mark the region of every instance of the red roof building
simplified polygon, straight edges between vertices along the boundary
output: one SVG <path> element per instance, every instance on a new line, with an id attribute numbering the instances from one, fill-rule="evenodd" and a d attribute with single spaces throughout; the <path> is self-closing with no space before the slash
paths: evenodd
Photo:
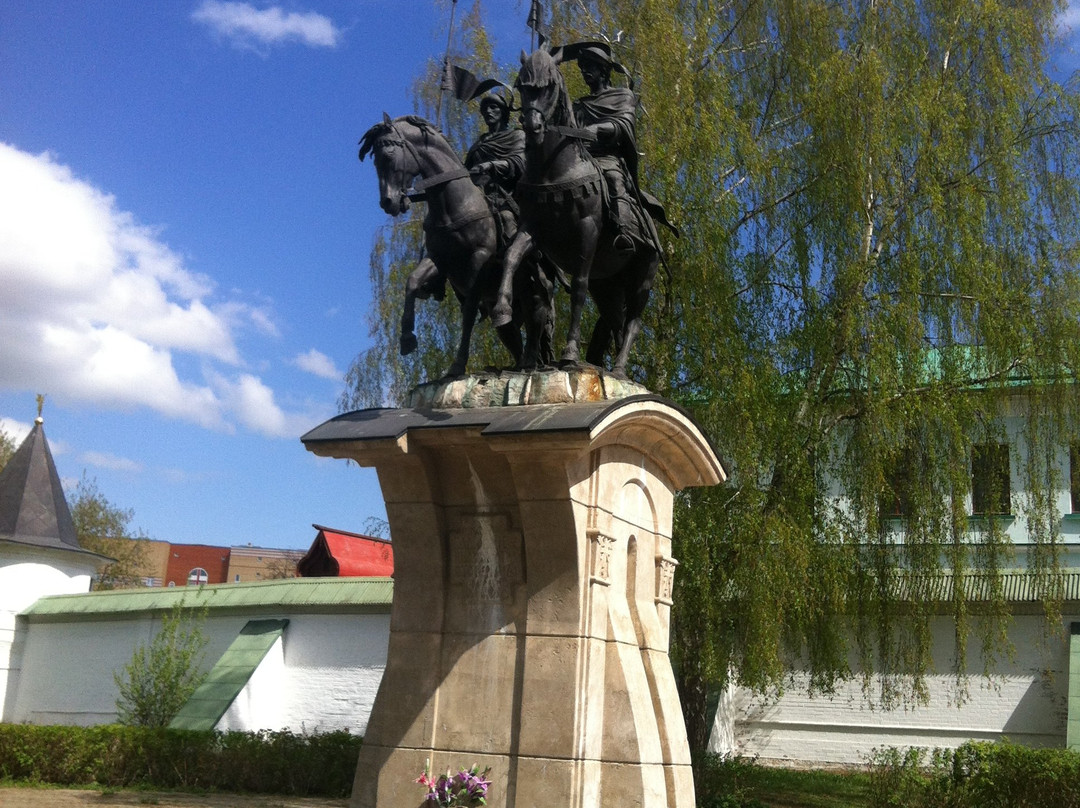
<path id="1" fill-rule="evenodd" d="M 318 534 L 307 554 L 298 562 L 297 567 L 301 577 L 391 577 L 393 573 L 393 552 L 391 543 L 387 540 L 375 537 L 328 528 L 315 524 Z"/>
<path id="2" fill-rule="evenodd" d="M 171 544 L 165 578 L 165 586 L 174 586 L 225 583 L 227 579 L 230 551 L 229 547 L 191 544 Z"/>

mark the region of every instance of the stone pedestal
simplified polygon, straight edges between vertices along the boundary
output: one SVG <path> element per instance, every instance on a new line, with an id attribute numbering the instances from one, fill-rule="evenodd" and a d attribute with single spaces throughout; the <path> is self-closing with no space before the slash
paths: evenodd
<path id="1" fill-rule="evenodd" d="M 683 487 L 717 484 L 725 475 L 706 438 L 682 411 L 655 396 L 633 396 L 616 401 L 443 409 L 422 408 L 360 411 L 334 418 L 302 438 L 309 451 L 376 467 L 385 499 L 395 556 L 395 586 L 387 666 L 364 740 L 351 803 L 354 808 L 419 808 L 424 792 L 414 781 L 429 759 L 433 773 L 471 766 L 490 767 L 489 808 L 695 806 L 687 740 L 668 654 L 672 582 L 678 563 L 671 555 L 672 495 Z"/>

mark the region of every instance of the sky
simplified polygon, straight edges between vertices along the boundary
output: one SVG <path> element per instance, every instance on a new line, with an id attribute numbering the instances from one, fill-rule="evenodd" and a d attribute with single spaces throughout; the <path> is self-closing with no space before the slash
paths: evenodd
<path id="1" fill-rule="evenodd" d="M 306 453 L 298 437 L 334 415 L 349 362 L 367 346 L 368 258 L 375 232 L 388 218 L 378 208 L 374 169 L 356 159 L 357 138 L 383 115 L 411 113 L 409 86 L 425 62 L 445 50 L 450 0 L 158 0 L 5 0 L 0 5 L 0 427 L 21 441 L 36 415 L 35 394 L 45 393 L 45 428 L 61 477 L 70 489 L 86 474 L 115 505 L 134 510 L 132 529 L 175 543 L 307 548 L 314 537 L 313 523 L 360 532 L 385 514 L 375 472 Z M 485 0 L 485 18 L 505 63 L 530 44 L 524 0 Z M 1073 0 L 1060 21 L 1067 36 L 1059 67 L 1074 66 L 1072 28 L 1080 28 L 1080 0 Z"/>
<path id="2" fill-rule="evenodd" d="M 134 510 L 131 528 L 170 542 L 306 548 L 314 538 L 313 523 L 360 532 L 385 513 L 375 471 L 308 454 L 298 437 L 334 415 L 352 357 L 368 346 L 368 257 L 376 229 L 389 220 L 378 207 L 374 168 L 357 160 L 357 140 L 380 116 L 411 113 L 409 86 L 427 59 L 443 56 L 451 4 L 445 0 L 300 0 L 278 3 L 211 0 L 5 0 L 0 5 L 0 427 L 21 441 L 36 416 L 35 394 L 43 392 L 45 428 L 61 477 L 70 489 L 85 473 L 114 505 Z M 527 6 L 514 0 L 489 0 L 484 7 L 493 32 L 512 53 L 528 47 Z"/>

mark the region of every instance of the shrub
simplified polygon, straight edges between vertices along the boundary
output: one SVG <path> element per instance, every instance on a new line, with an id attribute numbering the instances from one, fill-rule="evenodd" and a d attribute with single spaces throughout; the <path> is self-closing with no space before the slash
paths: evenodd
<path id="1" fill-rule="evenodd" d="M 705 754 L 696 759 L 694 763 L 696 793 L 699 808 L 766 808 L 765 804 L 752 797 L 752 784 L 757 765 L 754 760 L 736 756 Z"/>
<path id="2" fill-rule="evenodd" d="M 928 757 L 916 748 L 902 751 L 894 749 L 875 750 L 870 759 L 870 808 L 1032 808 L 1080 808 L 1080 754 L 1063 749 L 1035 749 L 1007 743 L 968 742 L 954 750 L 938 750 Z"/>
<path id="3" fill-rule="evenodd" d="M 139 786 L 164 789 L 185 788 L 271 793 L 296 796 L 344 797 L 349 795 L 362 739 L 343 731 L 301 736 L 288 731 L 235 732 L 195 731 L 113 725 L 92 727 L 0 725 L 0 779 L 70 785 L 98 784 L 109 787 Z"/>
<path id="4" fill-rule="evenodd" d="M 988 808 L 1080 808 L 1080 754 L 1065 749 L 1034 749 L 1008 743 L 970 743 L 958 748 L 953 756 L 952 782 L 964 791 L 968 801 L 964 804 Z"/>
<path id="5" fill-rule="evenodd" d="M 869 776 L 868 798 L 872 808 L 912 808 L 921 804 L 921 798 L 927 779 L 924 769 L 923 753 L 921 749 L 914 747 L 903 750 L 891 747 L 874 749 L 871 753 L 868 764 Z"/>
<path id="6" fill-rule="evenodd" d="M 146 727 L 166 727 L 207 676 L 200 670 L 207 640 L 202 631 L 205 610 L 193 618 L 185 614 L 182 601 L 174 606 L 171 612 L 163 616 L 161 626 L 149 644 L 142 644 L 134 650 L 131 660 L 113 676 L 120 696 L 116 703 L 120 723 Z"/>

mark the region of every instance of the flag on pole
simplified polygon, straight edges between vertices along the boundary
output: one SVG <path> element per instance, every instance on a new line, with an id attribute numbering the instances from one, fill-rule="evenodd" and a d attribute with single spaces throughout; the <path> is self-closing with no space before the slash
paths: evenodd
<path id="1" fill-rule="evenodd" d="M 475 75 L 468 70 L 457 65 L 450 64 L 445 75 L 443 89 L 451 93 L 460 100 L 466 101 L 471 99 L 480 82 Z"/>
<path id="2" fill-rule="evenodd" d="M 448 92 L 453 93 L 455 86 L 455 76 L 453 75 L 452 68 L 448 60 L 444 60 L 442 72 L 440 90 L 443 92 Z"/>
<path id="3" fill-rule="evenodd" d="M 543 9 L 541 0 L 532 0 L 526 26 L 535 31 L 541 44 L 547 39 L 542 32 L 543 18 Z"/>

